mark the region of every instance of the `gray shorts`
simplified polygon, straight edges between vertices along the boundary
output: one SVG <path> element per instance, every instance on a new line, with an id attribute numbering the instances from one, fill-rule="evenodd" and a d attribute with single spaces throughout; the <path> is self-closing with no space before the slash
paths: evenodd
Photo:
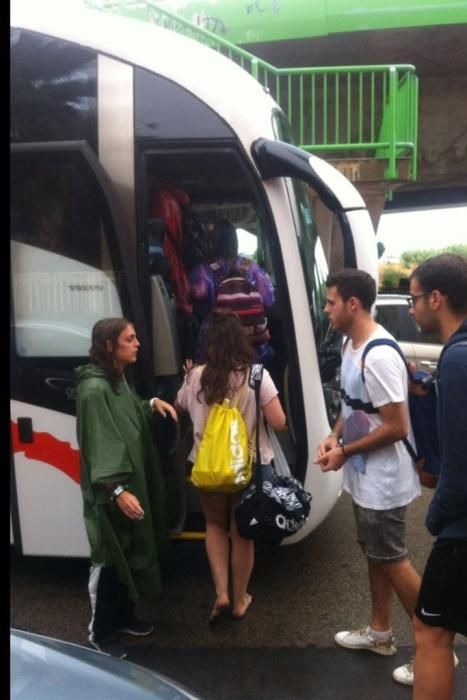
<path id="1" fill-rule="evenodd" d="M 368 559 L 376 563 L 385 563 L 402 561 L 407 557 L 408 551 L 405 542 L 405 526 L 406 506 L 385 510 L 377 510 L 365 508 L 353 503 L 354 512 L 357 529 L 357 539 Z"/>

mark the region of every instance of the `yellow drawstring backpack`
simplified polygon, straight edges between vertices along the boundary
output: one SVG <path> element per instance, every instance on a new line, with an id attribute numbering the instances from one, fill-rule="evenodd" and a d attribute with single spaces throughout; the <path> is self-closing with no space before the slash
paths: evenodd
<path id="1" fill-rule="evenodd" d="M 231 493 L 244 489 L 250 481 L 252 476 L 252 450 L 250 450 L 247 427 L 244 420 L 237 407 L 246 385 L 246 378 L 236 396 L 236 400 L 231 402 L 227 399 L 223 400 L 222 404 L 215 404 L 211 407 L 205 429 L 191 474 L 191 481 L 197 488 L 207 491 L 217 491 Z"/>

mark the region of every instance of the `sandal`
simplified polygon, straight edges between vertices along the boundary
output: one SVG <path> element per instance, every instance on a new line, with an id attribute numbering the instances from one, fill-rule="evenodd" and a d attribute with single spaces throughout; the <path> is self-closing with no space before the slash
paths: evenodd
<path id="1" fill-rule="evenodd" d="M 227 604 L 222 606 L 214 606 L 208 618 L 209 624 L 214 624 L 223 618 L 227 618 L 231 613 L 231 604 Z"/>

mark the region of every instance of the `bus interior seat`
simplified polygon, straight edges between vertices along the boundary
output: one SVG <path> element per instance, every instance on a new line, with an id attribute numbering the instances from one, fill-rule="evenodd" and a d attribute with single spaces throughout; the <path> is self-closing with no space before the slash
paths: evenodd
<path id="1" fill-rule="evenodd" d="M 170 376 L 178 374 L 181 364 L 181 355 L 176 323 L 176 315 L 175 300 L 170 297 L 165 283 L 161 275 L 155 274 L 150 277 L 150 290 L 152 321 L 152 332 L 154 367 L 154 376 Z"/>
<path id="2" fill-rule="evenodd" d="M 177 375 L 181 364 L 180 342 L 178 336 L 176 318 L 176 302 L 174 296 L 169 293 L 169 262 L 164 254 L 163 248 L 165 233 L 165 226 L 162 219 L 152 218 L 147 221 L 147 234 L 150 276 L 150 291 L 152 322 L 152 333 L 154 365 L 154 374 L 159 377 Z"/>
<path id="3" fill-rule="evenodd" d="M 160 275 L 166 284 L 169 284 L 170 276 L 169 262 L 164 253 L 165 225 L 163 219 L 153 218 L 148 220 L 147 225 L 147 238 L 150 275 Z"/>

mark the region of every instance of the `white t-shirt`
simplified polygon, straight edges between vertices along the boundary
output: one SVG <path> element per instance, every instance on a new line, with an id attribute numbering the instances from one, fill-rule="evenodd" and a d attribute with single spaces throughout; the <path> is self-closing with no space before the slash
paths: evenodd
<path id="1" fill-rule="evenodd" d="M 408 504 L 421 493 L 419 478 L 411 458 L 402 440 L 370 452 L 354 455 L 347 460 L 344 466 L 344 488 L 361 507 L 382 510 L 400 507 Z M 402 359 L 394 349 L 385 345 L 373 347 L 365 358 L 365 384 L 361 378 L 361 359 L 364 348 L 370 340 L 383 337 L 394 338 L 379 324 L 377 329 L 367 341 L 357 349 L 353 349 L 351 340 L 348 341 L 344 350 L 341 372 L 341 385 L 347 395 L 354 399 L 360 399 L 364 402 L 370 402 L 377 408 L 392 403 L 408 402 L 408 384 L 407 371 Z M 379 413 L 368 414 L 363 411 L 354 411 L 342 401 L 343 435 L 344 445 L 364 436 L 371 432 L 382 423 Z M 414 445 L 411 426 L 408 438 Z"/>
<path id="2" fill-rule="evenodd" d="M 188 411 L 193 422 L 194 444 L 189 456 L 189 461 L 195 461 L 200 442 L 202 438 L 211 407 L 205 403 L 203 394 L 198 398 L 201 375 L 205 365 L 196 367 L 186 375 L 184 382 L 177 395 L 177 401 L 181 408 Z M 253 440 L 254 431 L 256 424 L 256 406 L 254 390 L 249 387 L 247 383 L 243 390 L 239 400 L 237 406 L 246 424 L 253 451 L 256 449 Z M 260 407 L 266 406 L 278 393 L 268 371 L 264 368 L 260 390 Z M 259 440 L 262 464 L 268 464 L 274 456 L 273 450 L 262 420 L 259 432 Z M 241 385 L 245 376 L 243 372 L 232 372 L 230 379 L 231 392 L 227 398 L 232 399 Z"/>

